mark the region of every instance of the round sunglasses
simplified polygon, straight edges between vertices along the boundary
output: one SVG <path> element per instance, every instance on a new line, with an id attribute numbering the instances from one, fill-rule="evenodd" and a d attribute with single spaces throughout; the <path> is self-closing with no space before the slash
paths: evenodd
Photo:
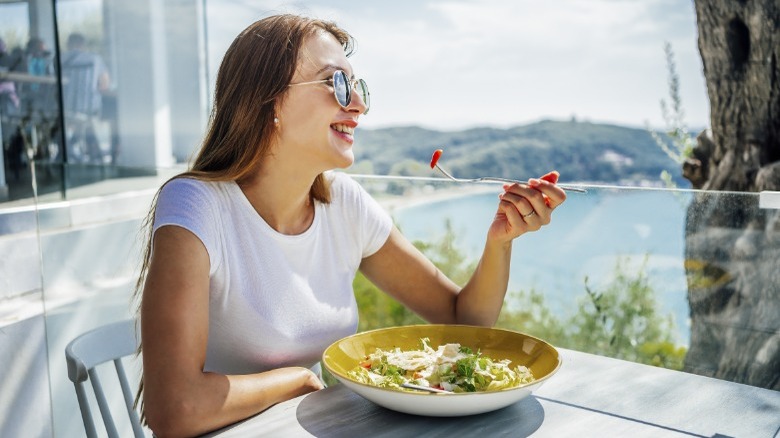
<path id="1" fill-rule="evenodd" d="M 293 86 L 323 83 L 327 83 L 334 88 L 334 96 L 341 107 L 345 108 L 350 105 L 352 98 L 353 90 L 359 94 L 366 107 L 364 115 L 368 113 L 370 106 L 370 94 L 366 82 L 362 79 L 350 79 L 344 71 L 340 70 L 335 70 L 332 77 L 327 79 L 289 84 L 289 86 Z"/>

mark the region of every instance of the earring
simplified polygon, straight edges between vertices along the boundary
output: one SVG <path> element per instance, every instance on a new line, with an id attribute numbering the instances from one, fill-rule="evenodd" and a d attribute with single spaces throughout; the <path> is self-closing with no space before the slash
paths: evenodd
<path id="1" fill-rule="evenodd" d="M 276 116 L 274 119 L 274 124 L 277 125 L 279 124 L 279 120 Z"/>

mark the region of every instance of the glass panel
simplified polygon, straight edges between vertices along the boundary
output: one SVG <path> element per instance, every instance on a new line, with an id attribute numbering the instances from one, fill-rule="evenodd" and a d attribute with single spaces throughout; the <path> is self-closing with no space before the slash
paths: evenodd
<path id="1" fill-rule="evenodd" d="M 134 169 L 136 174 L 146 174 L 155 176 L 118 178 L 78 186 L 67 191 L 69 199 L 56 203 L 42 204 L 40 211 L 40 243 L 42 250 L 42 279 L 45 292 L 46 317 L 54 428 L 58 436 L 83 436 L 83 426 L 72 385 L 68 378 L 63 353 L 68 343 L 77 336 L 98 326 L 134 316 L 134 309 L 130 298 L 136 281 L 141 252 L 141 223 L 147 212 L 156 190 L 171 173 L 172 169 Z M 113 411 L 121 413 L 124 409 L 115 374 L 111 374 L 112 366 L 105 366 L 102 382 L 109 395 Z M 137 382 L 138 370 L 136 361 L 130 360 L 125 363 L 131 382 Z M 128 415 L 117 415 L 119 430 L 129 431 Z M 99 430 L 103 427 L 95 403 L 92 410 Z"/>
<path id="2" fill-rule="evenodd" d="M 780 332 L 776 315 L 780 308 L 776 261 L 780 253 L 779 211 L 759 208 L 757 193 L 706 192 L 608 187 L 588 187 L 588 194 L 570 193 L 566 204 L 555 211 L 553 222 L 541 231 L 522 236 L 515 241 L 507 299 L 498 325 L 539 336 L 558 346 L 767 387 L 776 376 L 776 360 L 765 349 Z M 361 177 L 363 183 L 392 214 L 399 228 L 458 283 L 464 284 L 481 253 L 487 229 L 495 213 L 500 188 L 435 181 Z M 418 322 L 415 316 L 383 297 L 358 277 L 355 291 L 362 305 L 361 329 Z"/>
<path id="3" fill-rule="evenodd" d="M 64 347 L 76 336 L 100 325 L 133 316 L 134 308 L 130 302 L 141 254 L 141 224 L 157 189 L 168 177 L 182 170 L 202 134 L 208 116 L 206 102 L 200 0 L 180 2 L 128 2 L 109 0 L 65 0 L 56 2 L 61 53 L 59 70 L 62 74 L 64 129 L 60 134 L 66 146 L 60 152 L 65 171 L 60 193 L 39 197 L 42 258 L 42 278 L 45 294 L 53 426 L 57 436 L 81 436 L 84 428 L 63 361 Z M 113 410 L 125 412 L 115 377 L 107 373 L 104 382 Z M 132 387 L 137 387 L 137 360 L 126 363 Z M 118 415 L 120 435 L 130 434 L 127 416 Z M 99 415 L 95 415 L 98 431 L 103 427 Z M 99 412 L 92 398 L 93 414 Z"/>
<path id="4" fill-rule="evenodd" d="M 0 136 L 3 146 L 2 168 L 0 172 L 0 201 L 17 201 L 10 205 L 31 205 L 33 196 L 34 162 L 48 161 L 51 156 L 56 154 L 56 134 L 59 124 L 54 57 L 54 36 L 51 3 L 43 1 L 33 2 L 22 2 L 0 3 L 0 41 L 0 122 Z M 46 182 L 50 179 L 58 180 L 58 171 L 40 173 L 48 178 L 39 182 L 38 192 L 48 191 Z"/>
<path id="5" fill-rule="evenodd" d="M 50 2 L 32 3 L 0 3 L 10 15 L 19 16 L 36 23 L 7 29 L 8 39 L 15 42 L 30 40 L 29 51 L 25 42 L 16 55 L 3 58 L 0 70 L 9 87 L 13 86 L 17 102 L 8 110 L 11 93 L 2 96 L 4 154 L 3 171 L 0 175 L 0 200 L 31 199 L 33 175 L 29 163 L 34 162 L 38 194 L 43 203 L 95 194 L 96 186 L 82 192 L 78 187 L 118 178 L 153 177 L 158 167 L 183 167 L 200 140 L 208 115 L 206 87 L 205 42 L 201 1 L 141 3 L 104 0 L 65 0 L 56 2 L 54 11 Z M 101 183 L 104 194 L 117 191 L 116 183 Z M 62 96 L 54 74 L 62 75 Z M 45 18 L 50 26 L 46 32 L 40 22 Z M 57 17 L 57 35 L 53 29 L 53 17 Z M 59 57 L 53 49 L 59 41 Z M 61 97 L 64 110 L 58 111 Z"/>
<path id="6" fill-rule="evenodd" d="M 54 43 L 51 1 L 31 1 L 27 2 L 0 2 L 0 124 L 0 142 L 2 149 L 0 156 L 0 270 L 0 330 L 3 335 L 0 344 L 0 356 L 9 358 L 0 369 L 0 385 L 3 395 L 0 399 L 0 411 L 3 419 L 0 423 L 0 436 L 51 436 L 53 432 L 51 421 L 51 405 L 47 356 L 40 246 L 37 232 L 39 219 L 35 206 L 36 174 L 39 170 L 34 162 L 49 155 L 52 132 L 57 130 L 56 82 L 52 64 Z"/>
<path id="7" fill-rule="evenodd" d="M 82 193 L 78 188 L 85 185 L 118 177 L 122 178 L 128 176 L 128 169 L 119 168 L 120 139 L 117 106 L 118 77 L 115 60 L 116 44 L 109 36 L 117 35 L 109 25 L 113 9 L 107 8 L 108 4 L 100 0 L 69 0 L 56 2 L 60 47 L 59 68 L 62 78 L 62 96 L 64 128 L 59 134 L 64 147 L 60 151 L 60 160 L 66 162 L 66 172 L 63 183 L 65 191 L 76 190 L 66 195 L 70 200 Z"/>
<path id="8" fill-rule="evenodd" d="M 14 203 L 12 208 L 0 204 L 0 301 L 0 357 L 4 358 L 0 373 L 0 386 L 3 395 L 0 400 L 0 436 L 50 436 L 52 432 L 50 419 L 51 408 L 49 392 L 49 380 L 46 345 L 43 292 L 41 281 L 41 256 L 37 232 L 38 217 L 33 206 Z"/>
<path id="9" fill-rule="evenodd" d="M 68 343 L 78 335 L 98 326 L 134 316 L 134 308 L 131 301 L 141 254 L 141 225 L 157 188 L 173 173 L 172 169 L 136 169 L 136 173 L 156 175 L 147 177 L 119 178 L 79 186 L 68 191 L 74 198 L 62 202 L 41 206 L 41 218 L 42 278 L 44 283 L 54 428 L 58 436 L 79 436 L 83 434 L 83 426 L 74 395 L 73 386 L 68 379 L 63 353 Z M 111 367 L 107 365 L 102 383 L 109 394 L 113 412 L 124 412 L 123 401 Z M 130 360 L 125 363 L 131 382 L 136 382 L 139 374 L 136 361 Z M 129 431 L 128 415 L 117 415 L 119 431 Z M 93 409 L 99 431 L 101 427 L 96 403 Z"/>
<path id="10" fill-rule="evenodd" d="M 112 92 L 112 78 L 106 62 L 106 52 L 112 53 L 104 37 L 105 24 L 103 18 L 103 3 L 98 0 L 72 0 L 57 3 L 58 23 L 61 45 L 60 68 L 63 83 L 62 88 L 63 109 L 65 118 L 65 136 L 67 161 L 72 164 L 83 163 L 96 165 L 111 164 L 115 161 L 117 144 L 111 141 L 116 137 L 111 128 L 116 126 L 106 114 L 110 112 L 111 100 L 116 97 Z M 104 99 L 108 101 L 104 112 Z"/>

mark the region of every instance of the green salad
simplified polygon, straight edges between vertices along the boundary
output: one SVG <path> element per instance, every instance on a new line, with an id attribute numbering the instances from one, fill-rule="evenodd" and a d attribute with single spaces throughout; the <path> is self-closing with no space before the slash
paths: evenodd
<path id="1" fill-rule="evenodd" d="M 535 380 L 531 372 L 526 366 L 510 367 L 510 360 L 494 360 L 457 343 L 451 343 L 442 345 L 435 349 L 430 346 L 429 338 L 421 338 L 419 350 L 402 351 L 398 348 L 390 350 L 377 349 L 374 353 L 369 355 L 354 369 L 348 373 L 355 381 L 380 387 L 407 391 L 401 385 L 407 383 L 451 391 L 456 393 L 490 391 L 516 387 Z"/>

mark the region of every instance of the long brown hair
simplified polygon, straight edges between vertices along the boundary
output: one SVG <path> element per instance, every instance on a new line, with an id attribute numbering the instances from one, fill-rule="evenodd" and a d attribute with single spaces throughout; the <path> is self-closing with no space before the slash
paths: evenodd
<path id="1" fill-rule="evenodd" d="M 270 150 L 275 133 L 275 110 L 291 82 L 297 67 L 300 49 L 306 38 L 318 32 L 329 32 L 341 43 L 347 55 L 351 55 L 354 49 L 354 39 L 345 31 L 332 22 L 288 14 L 267 17 L 250 25 L 236 37 L 225 54 L 217 75 L 213 105 L 208 128 L 198 154 L 189 170 L 170 179 L 186 177 L 209 181 L 241 181 L 257 169 Z M 140 274 L 136 283 L 133 298 L 137 305 L 136 313 L 140 314 L 140 303 L 151 256 L 153 226 L 159 189 L 153 200 L 151 208 L 142 225 L 146 244 L 141 262 Z M 324 176 L 320 174 L 315 179 L 310 190 L 310 199 L 326 203 L 330 203 L 330 189 Z M 141 419 L 145 423 L 144 407 L 141 398 L 143 391 L 143 375 L 135 401 L 137 407 L 140 399 Z M 139 343 L 138 354 L 143 351 Z"/>

